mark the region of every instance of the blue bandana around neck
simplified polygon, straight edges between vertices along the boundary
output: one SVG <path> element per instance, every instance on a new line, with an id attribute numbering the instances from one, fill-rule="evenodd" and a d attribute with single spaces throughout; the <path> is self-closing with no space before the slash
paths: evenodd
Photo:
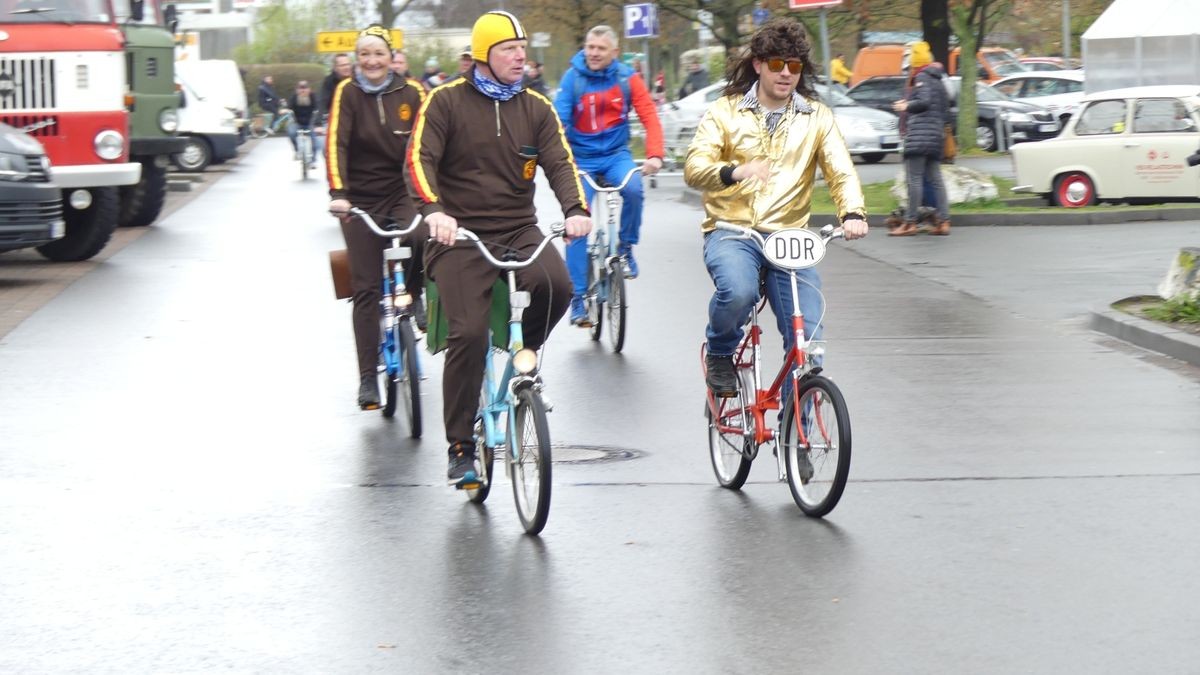
<path id="1" fill-rule="evenodd" d="M 474 77 L 474 83 L 478 90 L 487 96 L 496 100 L 502 101 L 506 101 L 522 91 L 523 87 L 521 81 L 511 85 L 506 85 L 486 77 L 477 69 L 473 69 Z"/>
<path id="2" fill-rule="evenodd" d="M 354 72 L 355 80 L 364 91 L 369 94 L 377 94 L 384 90 L 392 84 L 394 74 L 389 70 L 388 75 L 382 83 L 378 85 L 371 85 L 356 67 Z"/>

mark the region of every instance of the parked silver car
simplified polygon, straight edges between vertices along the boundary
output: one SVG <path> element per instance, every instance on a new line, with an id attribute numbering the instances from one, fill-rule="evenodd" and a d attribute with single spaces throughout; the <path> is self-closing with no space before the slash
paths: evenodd
<path id="1" fill-rule="evenodd" d="M 832 90 L 821 84 L 816 84 L 817 92 L 834 111 L 837 124 L 844 137 L 852 155 L 860 156 L 865 163 L 880 162 L 887 154 L 899 152 L 900 142 L 898 118 L 895 114 L 862 106 L 837 90 Z M 666 104 L 660 109 L 667 155 L 678 161 L 682 161 L 699 123 L 709 105 L 721 96 L 726 83 L 722 80 L 675 102 Z"/>

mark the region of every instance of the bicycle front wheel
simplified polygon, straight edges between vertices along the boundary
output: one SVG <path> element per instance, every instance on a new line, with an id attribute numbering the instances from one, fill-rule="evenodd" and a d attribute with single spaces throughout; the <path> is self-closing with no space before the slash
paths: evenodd
<path id="1" fill-rule="evenodd" d="M 411 439 L 420 439 L 422 432 L 422 424 L 419 369 L 416 340 L 411 321 L 406 316 L 397 322 L 397 342 L 401 363 L 398 386 L 400 390 L 400 395 L 404 400 L 404 408 L 409 426 Z"/>
<path id="2" fill-rule="evenodd" d="M 607 309 L 609 333 L 614 353 L 620 353 L 624 347 L 626 324 L 626 311 L 625 280 L 621 260 L 613 260 L 608 275 L 608 304 Z"/>
<path id="3" fill-rule="evenodd" d="M 535 536 L 543 529 L 548 517 L 551 493 L 551 451 L 548 424 L 544 404 L 539 394 L 530 388 L 524 388 L 516 393 L 516 401 L 513 412 L 513 435 L 509 440 L 512 446 L 509 457 L 514 498 L 520 519 L 526 532 Z"/>
<path id="4" fill-rule="evenodd" d="M 785 457 L 786 473 L 792 496 L 799 507 L 807 516 L 820 517 L 830 512 L 840 500 L 847 482 L 851 456 L 851 430 L 848 410 L 843 395 L 833 382 L 822 376 L 813 376 L 800 382 L 798 393 L 788 405 L 780 442 Z"/>
<path id="5" fill-rule="evenodd" d="M 727 398 L 715 398 L 715 413 L 712 405 L 706 402 L 705 413 L 708 422 L 710 457 L 719 486 L 733 490 L 741 489 L 747 479 L 752 460 L 751 454 L 754 444 L 754 414 L 748 409 L 751 393 L 743 377 L 739 377 L 739 387 L 736 396 Z"/>

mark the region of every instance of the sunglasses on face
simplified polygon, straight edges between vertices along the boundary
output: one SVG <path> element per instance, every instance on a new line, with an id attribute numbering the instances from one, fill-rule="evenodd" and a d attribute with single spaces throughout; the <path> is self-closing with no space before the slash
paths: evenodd
<path id="1" fill-rule="evenodd" d="M 766 60 L 766 64 L 769 70 L 776 73 L 781 72 L 785 66 L 791 74 L 797 74 L 801 72 L 802 64 L 800 60 L 786 60 L 782 58 L 771 58 Z"/>

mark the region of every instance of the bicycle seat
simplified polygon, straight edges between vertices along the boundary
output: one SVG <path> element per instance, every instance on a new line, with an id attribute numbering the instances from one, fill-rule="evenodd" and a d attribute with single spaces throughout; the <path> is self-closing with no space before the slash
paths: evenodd
<path id="1" fill-rule="evenodd" d="M 592 176 L 594 181 L 599 187 L 604 188 L 608 188 L 614 186 L 603 176 Z"/>

